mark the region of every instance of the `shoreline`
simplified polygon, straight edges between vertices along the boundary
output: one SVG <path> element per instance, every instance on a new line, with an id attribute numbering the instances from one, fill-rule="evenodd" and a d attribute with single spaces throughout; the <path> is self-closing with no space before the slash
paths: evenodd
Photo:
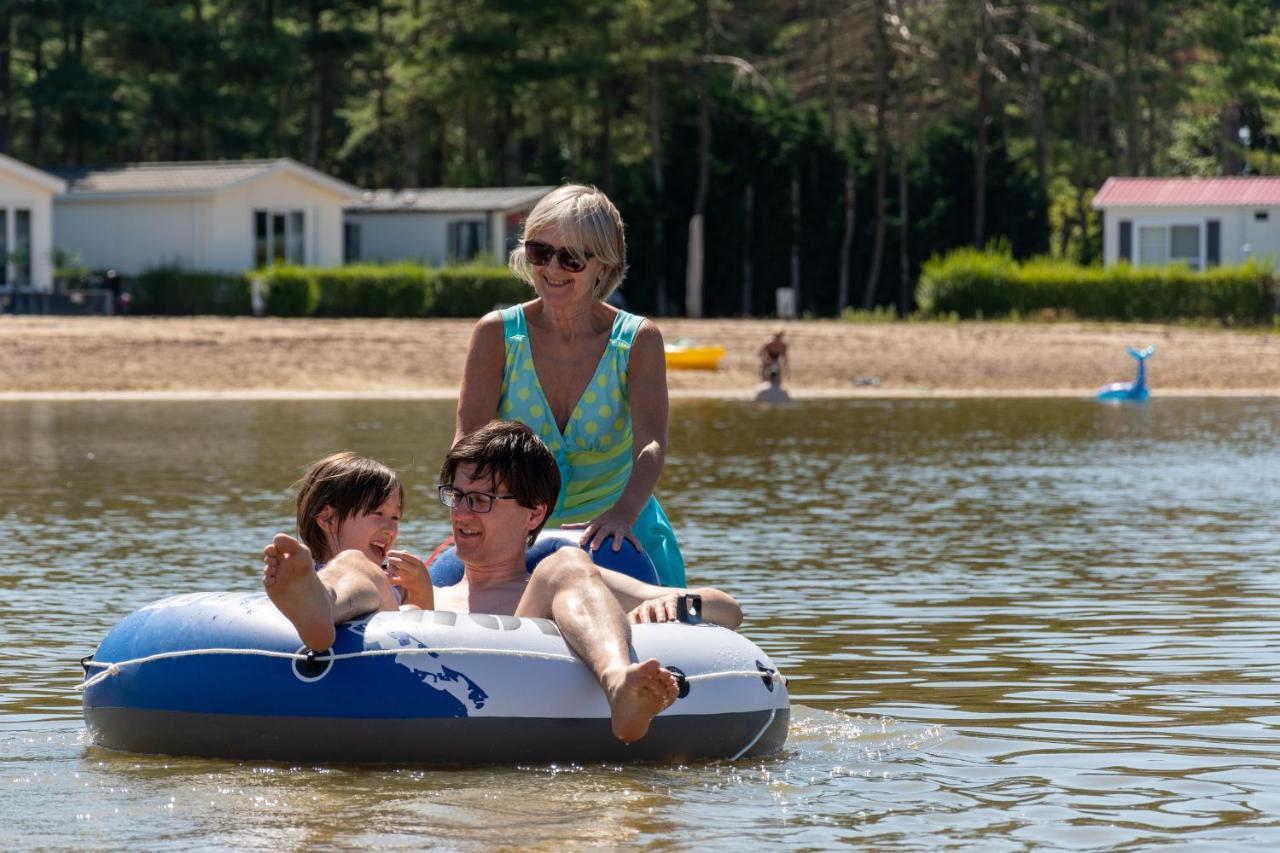
<path id="1" fill-rule="evenodd" d="M 64 391 L 0 391 L 0 404 L 20 402 L 197 402 L 220 401 L 452 401 L 457 399 L 457 391 L 448 389 L 385 389 L 377 391 L 269 389 L 190 389 L 184 390 Z M 1094 399 L 1097 389 L 937 389 L 846 389 L 797 389 L 790 392 L 793 402 L 817 400 L 971 399 Z M 1166 398 L 1186 399 L 1213 398 L 1267 399 L 1280 397 L 1280 388 L 1228 389 L 1163 388 L 1151 394 L 1151 399 Z M 696 400 L 731 400 L 754 401 L 754 392 L 708 389 L 704 390 L 671 390 L 668 396 L 673 401 Z"/>
<path id="2" fill-rule="evenodd" d="M 1132 380 L 1136 366 L 1126 347 L 1157 346 L 1147 371 L 1153 397 L 1280 397 L 1280 335 L 1269 329 L 1229 329 L 1150 324 L 978 321 L 906 321 L 859 323 L 839 320 L 659 319 L 654 320 L 668 343 L 678 338 L 725 347 L 725 355 L 715 371 L 667 370 L 670 399 L 752 399 L 759 383 L 757 350 L 774 331 L 783 330 L 790 350 L 784 385 L 794 399 L 897 399 L 995 397 L 1092 398 L 1104 383 Z M 48 317 L 0 315 L 0 401 L 353 399 L 455 400 L 474 319 L 298 319 L 231 317 Z"/>

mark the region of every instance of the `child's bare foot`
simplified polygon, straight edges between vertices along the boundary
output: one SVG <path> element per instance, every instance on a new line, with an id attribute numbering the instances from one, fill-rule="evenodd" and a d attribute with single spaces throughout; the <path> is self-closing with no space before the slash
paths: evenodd
<path id="1" fill-rule="evenodd" d="M 674 675 L 661 667 L 657 659 L 650 659 L 643 662 L 629 665 L 620 675 L 613 685 L 606 683 L 605 689 L 612 716 L 612 731 L 617 738 L 625 743 L 631 743 L 646 735 L 653 717 L 675 702 L 678 692 L 678 686 Z"/>
<path id="2" fill-rule="evenodd" d="M 264 564 L 263 583 L 269 598 L 295 627 L 303 643 L 311 649 L 322 651 L 330 648 L 336 636 L 330 594 L 319 579 L 311 553 L 305 545 L 285 534 L 277 534 L 264 550 Z"/>

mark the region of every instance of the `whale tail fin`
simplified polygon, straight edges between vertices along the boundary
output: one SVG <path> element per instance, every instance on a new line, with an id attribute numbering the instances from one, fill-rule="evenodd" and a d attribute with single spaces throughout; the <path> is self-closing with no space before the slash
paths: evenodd
<path id="1" fill-rule="evenodd" d="M 1156 347 L 1152 345 L 1140 350 L 1133 347 L 1128 347 L 1127 352 L 1134 358 L 1141 362 L 1145 361 L 1153 355 L 1156 351 Z"/>

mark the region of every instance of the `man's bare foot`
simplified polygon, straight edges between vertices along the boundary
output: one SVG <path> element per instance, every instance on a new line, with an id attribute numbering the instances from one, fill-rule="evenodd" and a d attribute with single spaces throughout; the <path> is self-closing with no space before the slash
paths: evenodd
<path id="1" fill-rule="evenodd" d="M 305 545 L 285 534 L 277 534 L 264 550 L 263 584 L 270 599 L 295 627 L 303 643 L 312 650 L 321 651 L 331 648 L 336 636 L 330 594 L 319 579 L 311 553 Z"/>
<path id="2" fill-rule="evenodd" d="M 647 733 L 653 717 L 671 705 L 677 697 L 678 686 L 674 675 L 661 667 L 657 659 L 649 659 L 644 662 L 628 665 L 610 685 L 610 679 L 606 676 L 605 691 L 611 710 L 613 734 L 624 743 L 631 743 L 640 739 Z"/>

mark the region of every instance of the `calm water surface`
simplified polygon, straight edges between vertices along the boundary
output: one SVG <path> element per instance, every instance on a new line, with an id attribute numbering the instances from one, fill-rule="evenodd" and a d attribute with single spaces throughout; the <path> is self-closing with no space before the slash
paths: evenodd
<path id="1" fill-rule="evenodd" d="M 1144 407 L 1107 408 L 1084 400 L 815 402 L 770 410 L 739 402 L 678 402 L 673 406 L 670 456 L 660 493 L 683 538 L 693 580 L 736 591 L 749 615 L 743 629 L 789 674 L 795 708 L 787 752 L 765 761 L 646 767 L 578 766 L 450 770 L 293 766 L 134 756 L 97 749 L 86 740 L 77 693 L 78 662 L 120 617 L 156 598 L 189 590 L 256 589 L 259 551 L 272 533 L 292 527 L 288 485 L 313 457 L 344 447 L 377 456 L 402 470 L 411 495 L 401 543 L 428 551 L 447 529 L 431 493 L 433 476 L 452 429 L 452 404 L 420 402 L 7 403 L 0 411 L 0 848 L 239 849 L 612 846 L 621 844 L 738 849 L 746 843 L 821 849 L 849 844 L 898 849 L 1274 848 L 1280 844 L 1280 533 L 1280 400 L 1156 400 Z"/>

